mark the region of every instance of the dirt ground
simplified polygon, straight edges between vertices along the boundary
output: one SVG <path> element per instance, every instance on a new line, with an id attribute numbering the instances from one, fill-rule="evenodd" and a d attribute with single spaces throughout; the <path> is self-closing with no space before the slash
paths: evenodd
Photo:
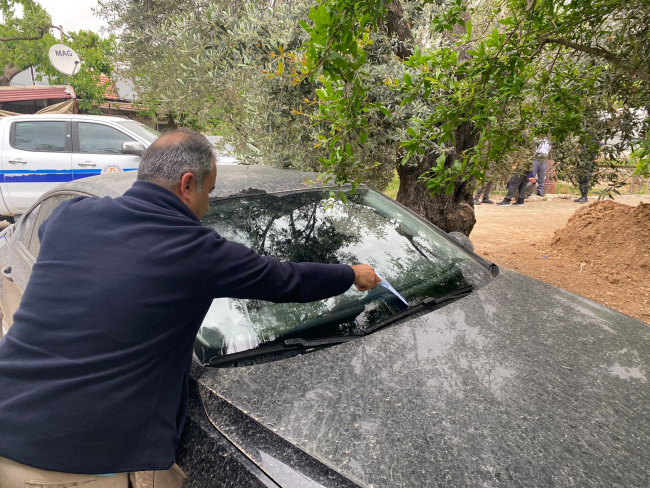
<path id="1" fill-rule="evenodd" d="M 618 237 L 611 227 L 605 231 L 598 229 L 594 232 L 588 229 L 590 221 L 600 222 L 602 212 L 584 211 L 575 218 L 567 229 L 555 234 L 559 229 L 564 229 L 571 217 L 586 204 L 575 204 L 571 198 L 551 195 L 547 201 L 535 196 L 522 207 L 500 207 L 484 204 L 476 207 L 477 224 L 470 236 L 477 253 L 498 264 L 589 298 L 650 324 L 650 270 L 645 266 L 650 248 L 645 249 L 650 233 L 650 221 L 645 222 L 647 213 L 643 211 L 643 221 L 636 224 L 642 230 L 643 238 L 635 243 L 634 250 L 626 249 L 626 242 L 616 243 Z M 650 203 L 650 195 L 641 197 L 635 196 L 620 196 L 615 202 L 635 207 L 641 202 Z M 590 247 L 590 243 L 602 241 L 601 231 L 609 246 L 605 252 L 602 245 Z M 607 210 L 616 207 L 600 205 L 599 210 Z M 590 204 L 598 200 L 590 197 Z M 568 246 L 568 237 L 572 239 Z"/>

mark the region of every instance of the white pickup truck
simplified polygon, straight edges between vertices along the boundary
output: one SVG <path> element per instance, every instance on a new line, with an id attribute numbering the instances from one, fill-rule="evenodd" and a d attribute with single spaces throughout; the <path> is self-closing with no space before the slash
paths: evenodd
<path id="1" fill-rule="evenodd" d="M 24 213 L 44 193 L 59 183 L 107 173 L 137 170 L 142 152 L 160 135 L 157 131 L 135 121 L 120 117 L 105 116 L 36 114 L 0 117 L 0 216 L 11 217 Z"/>

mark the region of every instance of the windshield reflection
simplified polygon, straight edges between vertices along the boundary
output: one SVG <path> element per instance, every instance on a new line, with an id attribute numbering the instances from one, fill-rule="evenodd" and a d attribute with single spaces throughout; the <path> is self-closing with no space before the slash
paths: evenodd
<path id="1" fill-rule="evenodd" d="M 211 207 L 203 222 L 229 240 L 240 242 L 263 254 L 282 260 L 353 264 L 367 263 L 374 267 L 414 306 L 427 297 L 435 297 L 472 284 L 476 289 L 490 280 L 489 272 L 457 246 L 453 245 L 428 226 L 388 199 L 369 189 L 359 189 L 355 195 L 348 195 L 348 204 L 332 199 L 327 190 L 315 190 L 279 195 L 266 194 L 212 202 Z M 281 342 L 291 338 L 309 339 L 363 334 L 366 328 L 404 309 L 402 302 L 383 286 L 362 294 L 353 288 L 342 295 L 318 302 L 277 304 L 255 300 L 215 299 L 198 333 L 196 349 L 200 359 L 206 363 L 211 358 Z"/>

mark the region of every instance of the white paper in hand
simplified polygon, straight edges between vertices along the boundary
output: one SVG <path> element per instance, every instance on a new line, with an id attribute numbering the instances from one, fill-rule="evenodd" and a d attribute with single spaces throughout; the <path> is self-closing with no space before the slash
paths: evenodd
<path id="1" fill-rule="evenodd" d="M 379 284 L 387 289 L 400 299 L 403 303 L 409 306 L 408 302 L 403 298 L 387 280 L 378 273 L 376 273 L 378 277 L 382 280 Z"/>

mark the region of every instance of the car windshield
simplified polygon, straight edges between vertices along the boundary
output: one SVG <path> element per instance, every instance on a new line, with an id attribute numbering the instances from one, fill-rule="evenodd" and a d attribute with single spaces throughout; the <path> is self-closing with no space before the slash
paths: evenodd
<path id="1" fill-rule="evenodd" d="M 121 126 L 142 138 L 150 144 L 154 142 L 161 134 L 156 130 L 142 124 L 138 122 L 129 120 L 130 121 L 118 121 L 117 124 Z"/>
<path id="2" fill-rule="evenodd" d="M 436 297 L 472 286 L 476 289 L 489 282 L 492 276 L 488 269 L 459 246 L 451 242 L 430 226 L 391 200 L 370 189 L 361 188 L 354 194 L 347 193 L 347 204 L 330 197 L 330 190 L 315 190 L 278 194 L 265 194 L 213 201 L 202 222 L 227 239 L 239 242 L 265 255 L 289 261 L 352 264 L 369 263 L 413 306 L 430 297 Z M 353 287 L 342 295 L 317 302 L 277 304 L 263 301 L 222 298 L 214 300 L 199 330 L 195 350 L 203 363 L 217 357 L 270 345 L 281 344 L 289 338 L 310 340 L 363 334 L 366 329 L 404 310 L 407 306 L 383 286 L 378 286 L 374 291 L 360 292 Z"/>

